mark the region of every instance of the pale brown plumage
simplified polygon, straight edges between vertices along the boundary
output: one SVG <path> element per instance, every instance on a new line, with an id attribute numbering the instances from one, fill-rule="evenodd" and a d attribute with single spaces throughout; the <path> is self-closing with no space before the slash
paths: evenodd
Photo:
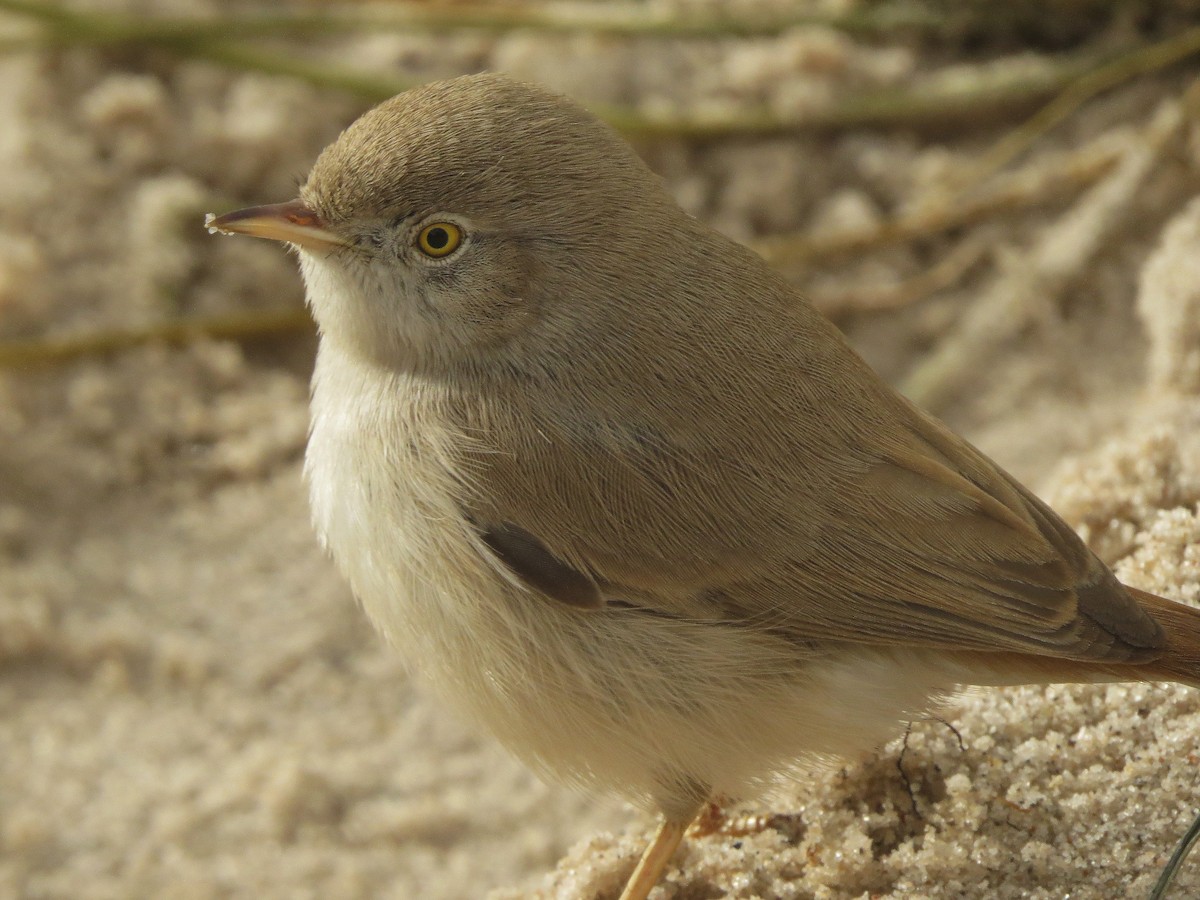
<path id="1" fill-rule="evenodd" d="M 476 76 L 404 93 L 366 114 L 322 154 L 295 204 L 230 214 L 213 225 L 296 243 L 321 337 L 308 465 L 317 525 L 373 618 L 443 689 L 539 768 L 659 807 L 670 825 L 628 897 L 648 891 L 685 823 L 710 794 L 750 791 L 801 754 L 858 747 L 954 685 L 1165 678 L 1200 683 L 1200 612 L 1123 586 L 1054 513 L 983 455 L 887 387 L 794 288 L 753 254 L 685 215 L 630 149 L 606 127 L 563 98 L 496 76 Z M 443 260 L 419 251 L 417 236 L 430 226 L 464 235 Z M 879 698 L 863 696 L 870 679 L 899 681 Z"/>

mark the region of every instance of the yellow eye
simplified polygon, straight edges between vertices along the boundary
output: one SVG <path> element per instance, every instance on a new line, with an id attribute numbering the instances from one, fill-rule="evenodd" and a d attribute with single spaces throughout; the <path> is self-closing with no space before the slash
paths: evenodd
<path id="1" fill-rule="evenodd" d="M 456 250 L 462 242 L 462 233 L 459 227 L 451 223 L 445 222 L 438 222 L 425 226 L 420 232 L 417 239 L 418 247 L 422 253 L 431 258 L 441 258 L 447 256 Z"/>

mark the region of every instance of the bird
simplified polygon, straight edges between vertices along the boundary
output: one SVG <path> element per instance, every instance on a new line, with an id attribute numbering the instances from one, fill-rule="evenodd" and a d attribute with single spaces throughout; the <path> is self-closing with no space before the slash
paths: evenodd
<path id="1" fill-rule="evenodd" d="M 445 697 L 539 773 L 588 791 L 618 795 L 658 816 L 658 827 L 625 884 L 621 900 L 646 900 L 692 821 L 712 802 L 752 797 L 814 756 L 855 754 L 872 748 L 965 686 L 1136 681 L 1200 682 L 1200 610 L 1122 584 L 1056 513 L 989 458 L 885 383 L 795 286 L 751 251 L 687 214 L 618 133 L 566 96 L 498 74 L 482 73 L 415 87 L 365 112 L 319 155 L 296 199 L 205 218 L 210 231 L 279 240 L 294 250 L 319 334 L 305 469 L 315 529 L 379 632 Z"/>

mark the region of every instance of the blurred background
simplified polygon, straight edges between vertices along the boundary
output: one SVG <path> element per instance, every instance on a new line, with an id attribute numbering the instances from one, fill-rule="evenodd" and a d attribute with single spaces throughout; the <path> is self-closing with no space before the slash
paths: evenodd
<path id="1" fill-rule="evenodd" d="M 0 0 L 0 896 L 40 898 L 353 898 L 600 897 L 616 889 L 650 822 L 614 802 L 588 801 L 540 782 L 439 704 L 372 632 L 311 534 L 301 472 L 314 337 L 293 259 L 274 244 L 208 236 L 203 214 L 293 198 L 316 154 L 364 109 L 406 87 L 469 72 L 499 70 L 571 94 L 624 133 L 689 212 L 755 249 L 792 278 L 891 382 L 1050 499 L 1130 581 L 1184 599 L 1196 600 L 1200 346 L 1200 3 L 1189 0 L 646 0 L 642 2 L 241 2 Z M 1195 770 L 1200 707 L 1185 690 L 1130 687 L 1006 691 L 967 699 L 945 725 L 917 722 L 904 751 L 899 743 L 745 809 L 764 817 L 746 834 L 699 840 L 657 897 L 1107 897 L 1144 895 L 1200 799 Z M 1186 872 L 1179 897 L 1200 892 L 1200 877 Z"/>

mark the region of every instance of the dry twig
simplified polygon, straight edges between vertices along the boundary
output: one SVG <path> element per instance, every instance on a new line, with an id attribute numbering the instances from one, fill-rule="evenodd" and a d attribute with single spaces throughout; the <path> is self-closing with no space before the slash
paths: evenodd
<path id="1" fill-rule="evenodd" d="M 964 240 L 937 263 L 916 276 L 895 284 L 855 287 L 838 291 L 812 292 L 811 300 L 825 315 L 834 318 L 853 312 L 877 312 L 896 309 L 913 304 L 955 284 L 983 258 L 987 249 L 986 243 L 975 235 Z"/>
<path id="2" fill-rule="evenodd" d="M 1185 111 L 1191 102 L 1176 100 L 1163 103 L 1141 135 L 1131 138 L 1119 164 L 1106 179 L 1090 189 L 1068 214 L 1042 230 L 1031 242 L 1019 265 L 1003 273 L 958 322 L 938 346 L 904 382 L 902 392 L 919 405 L 932 408 L 941 402 L 969 368 L 975 367 L 1036 318 L 1040 318 L 1049 303 L 1090 263 L 1117 222 L 1127 209 L 1167 145 L 1186 120 Z"/>
<path id="3" fill-rule="evenodd" d="M 1043 160 L 1034 166 L 1006 176 L 985 192 L 956 204 L 939 193 L 938 202 L 921 202 L 913 205 L 916 211 L 873 225 L 820 233 L 778 236 L 757 241 L 753 246 L 770 264 L 791 269 L 819 260 L 825 261 L 931 236 L 991 218 L 1001 213 L 1030 208 L 1049 202 L 1060 202 L 1062 198 L 1088 186 L 1108 173 L 1119 158 L 1124 148 L 1104 139 L 1065 156 L 1058 165 L 1047 165 Z"/>

